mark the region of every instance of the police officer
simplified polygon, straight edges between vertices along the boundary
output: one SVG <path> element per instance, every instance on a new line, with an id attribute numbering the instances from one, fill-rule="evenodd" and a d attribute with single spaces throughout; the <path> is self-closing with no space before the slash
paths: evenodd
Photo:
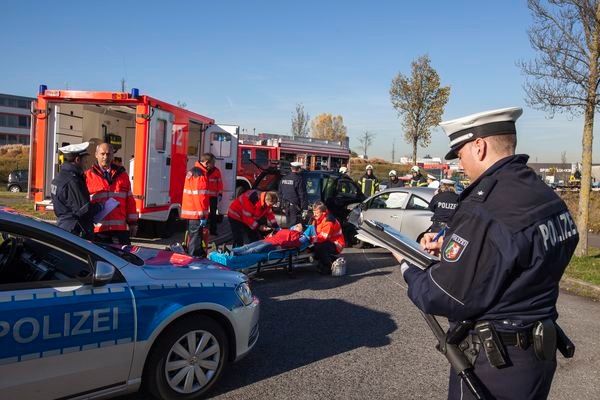
<path id="1" fill-rule="evenodd" d="M 405 261 L 401 261 L 401 270 L 409 287 L 408 296 L 425 313 L 448 317 L 453 327 L 458 321 L 471 320 L 475 323 L 473 330 L 469 331 L 462 345 L 470 345 L 480 353 L 474 361 L 475 372 L 494 398 L 511 399 L 542 399 L 547 397 L 556 367 L 556 344 L 551 340 L 558 315 L 556 307 L 560 279 L 574 251 L 579 239 L 576 226 L 564 202 L 526 165 L 529 156 L 515 155 L 516 137 L 515 121 L 522 113 L 522 108 L 505 108 L 476 114 L 442 123 L 442 127 L 450 139 L 450 150 L 445 159 L 459 158 L 461 166 L 473 183 L 461 193 L 458 206 L 443 237 L 433 243 L 434 233 L 427 233 L 420 244 L 432 253 L 441 255 L 440 261 L 425 272 Z M 473 398 L 453 370 L 450 375 L 449 399 Z"/>
<path id="2" fill-rule="evenodd" d="M 444 228 L 454 212 L 458 204 L 458 196 L 455 192 L 454 186 L 455 182 L 452 180 L 446 179 L 442 179 L 438 192 L 434 195 L 429 204 L 429 208 L 433 213 L 431 218 L 432 224 L 428 232 L 438 232 Z"/>
<path id="3" fill-rule="evenodd" d="M 90 240 L 94 240 L 93 225 L 93 216 L 103 208 L 100 204 L 90 205 L 90 195 L 87 188 L 83 171 L 82 166 L 83 157 L 88 155 L 87 150 L 90 142 L 85 142 L 80 144 L 74 144 L 62 147 L 58 149 L 62 154 L 65 161 L 57 175 L 51 183 L 51 194 L 54 211 L 58 219 L 57 226 L 74 234 Z"/>
<path id="4" fill-rule="evenodd" d="M 303 211 L 307 210 L 308 206 L 306 183 L 300 172 L 302 164 L 296 161 L 290 163 L 291 168 L 291 172 L 286 175 L 281 179 L 279 187 L 279 197 L 281 201 L 283 210 L 285 208 L 286 217 L 288 226 L 293 226 L 300 222 Z"/>

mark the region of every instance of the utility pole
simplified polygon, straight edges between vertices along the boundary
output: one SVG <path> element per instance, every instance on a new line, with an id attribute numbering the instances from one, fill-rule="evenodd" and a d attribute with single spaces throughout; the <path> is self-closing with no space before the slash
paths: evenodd
<path id="1" fill-rule="evenodd" d="M 392 164 L 396 163 L 395 162 L 395 138 L 393 139 L 392 150 Z"/>
<path id="2" fill-rule="evenodd" d="M 121 92 L 125 92 L 126 91 L 125 86 L 125 80 L 123 77 L 121 80 Z"/>

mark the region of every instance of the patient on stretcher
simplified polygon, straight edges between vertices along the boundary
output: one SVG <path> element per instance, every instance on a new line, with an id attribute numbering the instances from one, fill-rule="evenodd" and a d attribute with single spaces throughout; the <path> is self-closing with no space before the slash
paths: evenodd
<path id="1" fill-rule="evenodd" d="M 261 253 L 267 253 L 274 250 L 283 249 L 295 249 L 306 248 L 310 243 L 310 238 L 315 236 L 314 227 L 311 225 L 303 232 L 302 224 L 298 224 L 288 229 L 281 229 L 262 240 L 251 243 L 231 250 L 231 255 L 236 256 Z"/>

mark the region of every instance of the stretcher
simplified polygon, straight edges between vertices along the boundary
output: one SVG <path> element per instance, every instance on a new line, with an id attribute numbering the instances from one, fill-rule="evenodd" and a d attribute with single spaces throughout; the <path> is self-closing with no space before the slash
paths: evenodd
<path id="1" fill-rule="evenodd" d="M 216 251 L 210 252 L 207 259 L 225 266 L 233 270 L 239 271 L 248 275 L 258 275 L 261 271 L 274 269 L 285 268 L 288 274 L 292 274 L 294 268 L 303 267 L 314 266 L 318 263 L 313 259 L 312 245 L 307 244 L 294 249 L 278 249 L 267 252 L 242 255 L 232 255 Z"/>

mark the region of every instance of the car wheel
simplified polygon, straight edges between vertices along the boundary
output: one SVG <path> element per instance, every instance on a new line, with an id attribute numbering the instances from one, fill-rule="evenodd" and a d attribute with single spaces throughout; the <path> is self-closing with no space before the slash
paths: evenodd
<path id="1" fill-rule="evenodd" d="M 11 192 L 18 193 L 16 192 L 21 192 L 21 188 L 17 185 L 13 185 L 9 187 L 9 191 Z"/>
<path id="2" fill-rule="evenodd" d="M 221 326 L 212 319 L 205 316 L 193 316 L 177 322 L 162 334 L 152 349 L 145 367 L 143 386 L 146 392 L 157 399 L 174 400 L 181 400 L 198 399 L 215 384 L 222 372 L 228 358 L 228 345 L 226 336 Z"/>

